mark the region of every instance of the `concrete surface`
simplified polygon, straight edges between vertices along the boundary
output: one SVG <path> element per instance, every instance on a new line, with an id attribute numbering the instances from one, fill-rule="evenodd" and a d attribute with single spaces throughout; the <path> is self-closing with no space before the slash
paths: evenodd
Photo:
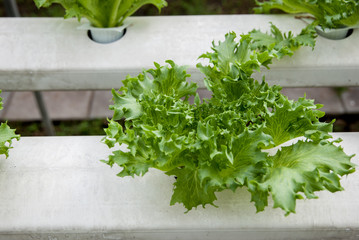
<path id="1" fill-rule="evenodd" d="M 54 91 L 50 92 L 43 92 L 43 98 L 47 108 L 50 118 L 54 120 L 75 119 L 87 119 L 90 114 L 91 109 L 90 109 L 93 98 L 94 92 L 90 91 Z M 4 107 L 2 115 L 0 115 L 2 119 L 22 121 L 32 121 L 41 119 L 40 113 L 33 92 L 10 92 L 11 95 L 4 99 Z"/>
<path id="2" fill-rule="evenodd" d="M 348 90 L 343 92 L 342 96 L 343 102 L 345 106 L 345 109 L 347 113 L 359 113 L 359 88 L 349 88 Z"/>
<path id="3" fill-rule="evenodd" d="M 200 207 L 186 214 L 182 205 L 169 206 L 172 189 L 172 178 L 159 171 L 151 171 L 143 177 L 128 178 L 120 178 L 115 175 L 121 170 L 117 167 L 111 168 L 98 160 L 105 159 L 111 153 L 105 144 L 100 143 L 101 136 L 89 136 L 85 137 L 23 137 L 19 142 L 15 142 L 8 158 L 0 157 L 0 240 L 55 239 L 106 239 L 127 240 L 131 239 L 150 240 L 172 240 L 176 239 L 189 240 L 214 240 L 264 239 L 268 240 L 295 239 L 359 239 L 359 176 L 358 171 L 342 179 L 342 184 L 345 190 L 334 194 L 326 191 L 318 192 L 319 200 L 297 200 L 296 213 L 285 217 L 283 211 L 269 207 L 263 212 L 256 214 L 255 207 L 250 201 L 250 195 L 244 188 L 233 193 L 227 190 L 217 194 L 218 199 L 215 203 L 219 207 L 208 206 L 204 209 Z M 356 154 L 352 161 L 359 165 L 359 135 L 355 133 L 333 133 L 334 138 L 340 137 L 344 140 L 341 144 L 347 154 Z"/>

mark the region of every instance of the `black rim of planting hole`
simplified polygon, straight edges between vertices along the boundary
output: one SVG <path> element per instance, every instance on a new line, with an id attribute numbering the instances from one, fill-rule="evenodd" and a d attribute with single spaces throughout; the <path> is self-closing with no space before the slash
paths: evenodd
<path id="1" fill-rule="evenodd" d="M 352 28 L 350 29 L 349 29 L 347 34 L 345 38 L 347 38 L 352 35 L 352 34 L 354 31 L 354 29 Z"/>

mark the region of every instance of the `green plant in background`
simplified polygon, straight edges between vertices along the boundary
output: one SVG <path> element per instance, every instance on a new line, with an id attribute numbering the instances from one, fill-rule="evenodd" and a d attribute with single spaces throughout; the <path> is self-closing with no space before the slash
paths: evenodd
<path id="1" fill-rule="evenodd" d="M 339 177 L 354 172 L 354 164 L 350 163 L 351 156 L 347 156 L 340 147 L 336 146 L 338 140 L 330 141 L 333 122 L 323 123 L 318 120 L 325 114 L 318 110 L 321 106 L 304 97 L 296 101 L 292 101 L 280 93 L 281 86 L 269 86 L 265 81 L 259 82 L 251 77 L 252 73 L 259 70 L 261 66 L 268 67 L 273 58 L 279 58 L 292 54 L 291 50 L 295 49 L 302 45 L 314 46 L 311 37 L 305 31 L 295 37 L 291 34 L 282 34 L 272 25 L 272 34 L 268 36 L 256 31 L 241 36 L 240 41 L 236 42 L 236 33 L 230 33 L 225 36 L 225 41 L 213 44 L 212 51 L 200 57 L 209 60 L 209 65 L 198 64 L 197 67 L 206 75 L 205 82 L 208 89 L 213 92 L 212 98 L 201 100 L 196 92 L 197 88 L 195 83 L 187 82 L 186 68 L 169 61 L 167 66 L 161 66 L 155 62 L 155 68 L 147 70 L 136 77 L 127 77 L 123 82 L 124 86 L 118 91 L 112 90 L 114 103 L 110 107 L 114 112 L 102 141 L 111 148 L 123 144 L 127 145 L 127 151 L 117 150 L 104 162 L 111 166 L 118 164 L 122 169 L 118 176 L 142 176 L 152 167 L 176 177 L 172 198 L 170 204 L 182 203 L 188 211 L 200 205 L 213 204 L 216 199 L 215 193 L 227 189 L 247 188 L 258 211 L 263 211 L 268 204 L 268 196 L 271 195 L 274 201 L 274 207 L 281 207 L 287 214 L 295 212 L 296 198 L 316 198 L 313 192 L 327 189 L 332 192 L 342 190 Z M 269 155 L 267 150 L 299 137 L 303 139 Z M 190 104 L 189 99 L 190 95 L 195 95 L 194 104 Z M 124 126 L 117 121 L 125 119 Z"/>
<path id="2" fill-rule="evenodd" d="M 255 5 L 255 2 L 252 0 L 230 1 L 226 0 L 219 1 L 207 0 L 182 0 L 180 1 L 171 1 L 170 6 L 164 10 L 164 14 L 173 15 L 197 15 L 220 14 L 246 14 L 250 13 Z"/>
<path id="3" fill-rule="evenodd" d="M 168 7 L 161 9 L 161 15 L 178 15 L 219 14 L 247 14 L 252 13 L 252 10 L 256 3 L 252 0 L 231 1 L 225 0 L 226 1 L 203 0 L 183 0 L 179 1 L 171 1 Z M 36 10 L 36 7 L 33 0 L 17 0 L 17 3 L 22 16 L 25 17 L 59 17 L 64 16 L 65 12 L 63 8 L 60 4 L 54 4 L 47 8 L 41 8 L 40 10 Z M 151 16 L 156 14 L 157 9 L 148 4 L 143 6 L 134 13 L 134 15 L 145 16 Z M 5 13 L 2 1 L 0 1 L 0 16 L 5 16 Z"/>
<path id="4" fill-rule="evenodd" d="M 260 52 L 265 52 L 267 51 L 274 56 L 279 59 L 287 55 L 292 56 L 296 50 L 297 50 L 302 46 L 308 46 L 314 49 L 317 35 L 313 25 L 309 25 L 305 28 L 296 36 L 290 31 L 286 34 L 282 34 L 280 30 L 274 25 L 271 23 L 271 30 L 270 34 L 262 32 L 258 30 L 254 30 L 249 33 L 252 40 L 250 44 L 252 50 L 256 50 Z"/>
<path id="5" fill-rule="evenodd" d="M 9 149 L 13 147 L 11 147 L 12 143 L 12 140 L 15 139 L 19 140 L 20 139 L 20 135 L 16 135 L 14 130 L 9 127 L 6 122 L 5 123 L 1 123 L 0 128 L 0 155 L 3 155 L 3 153 L 6 157 L 6 159 L 9 155 Z M 3 108 L 2 103 L 2 99 L 0 96 L 0 110 Z M 1 94 L 1 89 L 0 92 Z"/>
<path id="6" fill-rule="evenodd" d="M 279 9 L 285 12 L 293 14 L 302 13 L 307 13 L 311 14 L 314 18 L 314 25 L 320 25 L 323 29 L 327 28 L 332 29 L 339 28 L 345 26 L 349 27 L 357 25 L 359 21 L 359 1 L 357 0 L 298 0 L 268 0 L 266 1 L 256 1 L 259 7 L 254 9 L 256 13 L 269 13 L 273 9 Z"/>
<path id="7" fill-rule="evenodd" d="M 152 4 L 156 6 L 160 11 L 163 7 L 167 6 L 167 2 L 164 0 L 33 0 L 38 8 L 43 7 L 48 7 L 54 3 L 60 4 L 66 9 L 66 13 L 65 18 L 76 17 L 80 20 L 83 17 L 87 18 L 91 23 L 94 27 L 105 28 L 109 28 L 119 26 L 121 26 L 124 20 L 135 12 L 144 5 L 148 4 Z"/>

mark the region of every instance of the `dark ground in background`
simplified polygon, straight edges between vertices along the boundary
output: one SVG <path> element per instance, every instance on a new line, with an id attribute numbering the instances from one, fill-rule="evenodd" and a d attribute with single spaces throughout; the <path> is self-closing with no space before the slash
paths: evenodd
<path id="1" fill-rule="evenodd" d="M 190 15 L 213 14 L 245 14 L 252 13 L 252 10 L 255 5 L 255 0 L 171 0 L 167 0 L 168 4 L 168 7 L 162 9 L 161 15 Z M 55 121 L 54 123 L 57 135 L 103 135 L 103 128 L 107 126 L 107 121 L 104 119 L 97 119 L 99 120 L 77 121 Z M 21 15 L 25 17 L 47 17 L 52 16 L 61 17 L 65 14 L 63 9 L 59 4 L 54 4 L 49 8 L 37 9 L 32 0 L 17 0 Z M 335 118 L 334 131 L 359 131 L 359 115 L 349 114 L 351 115 L 328 115 L 320 120 L 325 121 L 330 121 Z M 33 122 L 9 122 L 9 124 L 12 128 L 16 128 L 18 133 L 24 136 L 34 135 L 36 136 L 45 135 L 43 130 L 39 121 Z M 160 15 L 154 6 L 148 5 L 140 9 L 135 15 Z M 5 12 L 3 4 L 3 1 L 0 1 L 0 17 L 5 17 Z"/>

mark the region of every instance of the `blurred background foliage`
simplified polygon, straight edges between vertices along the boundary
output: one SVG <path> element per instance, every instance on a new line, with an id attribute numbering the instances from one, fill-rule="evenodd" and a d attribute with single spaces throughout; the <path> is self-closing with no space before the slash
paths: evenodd
<path id="1" fill-rule="evenodd" d="M 255 5 L 255 0 L 167 0 L 168 6 L 162 9 L 161 15 L 193 15 L 216 14 L 245 14 L 252 13 L 252 10 Z M 59 4 L 54 4 L 48 8 L 37 9 L 33 1 L 34 0 L 17 0 L 20 12 L 23 17 L 60 17 L 64 16 L 64 10 Z M 135 12 L 135 15 L 143 16 L 150 15 L 159 15 L 157 9 L 151 5 L 147 5 Z M 0 16 L 4 17 L 5 13 L 3 1 L 0 1 Z"/>

